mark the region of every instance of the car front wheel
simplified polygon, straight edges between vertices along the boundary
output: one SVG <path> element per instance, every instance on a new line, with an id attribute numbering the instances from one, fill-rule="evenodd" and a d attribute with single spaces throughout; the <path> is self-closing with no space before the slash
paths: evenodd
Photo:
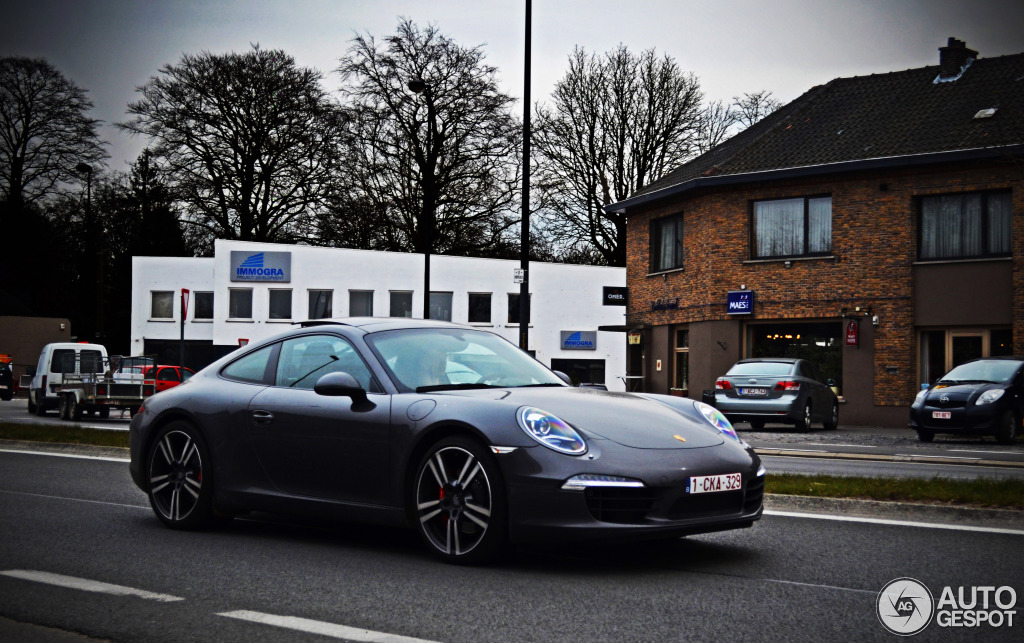
<path id="1" fill-rule="evenodd" d="M 1007 411 L 1001 419 L 996 434 L 997 441 L 1001 444 L 1011 444 L 1015 441 L 1019 428 L 1021 424 L 1021 420 L 1015 415 L 1013 411 Z"/>
<path id="2" fill-rule="evenodd" d="M 414 481 L 412 510 L 417 531 L 433 553 L 447 562 L 462 564 L 477 564 L 492 560 L 503 550 L 507 536 L 505 495 L 500 475 L 490 453 L 475 441 L 457 437 L 443 440 L 430 448 L 418 464 Z"/>
<path id="3" fill-rule="evenodd" d="M 926 443 L 934 441 L 934 432 L 926 430 L 917 430 L 918 437 L 920 442 L 924 442 Z"/>
<path id="4" fill-rule="evenodd" d="M 160 520 L 169 527 L 175 529 L 195 529 L 207 526 L 212 517 L 212 497 L 211 460 L 204 441 L 196 428 L 184 422 L 173 422 L 160 430 L 150 449 L 148 461 L 148 494 L 152 508 Z"/>

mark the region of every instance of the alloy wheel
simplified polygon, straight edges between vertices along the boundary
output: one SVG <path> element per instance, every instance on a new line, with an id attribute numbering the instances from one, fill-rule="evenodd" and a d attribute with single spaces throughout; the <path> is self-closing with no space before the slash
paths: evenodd
<path id="1" fill-rule="evenodd" d="M 489 535 L 494 507 L 492 485 L 484 464 L 479 457 L 464 447 L 452 445 L 435 448 L 421 466 L 416 484 L 415 511 L 421 532 L 439 553 L 450 558 L 465 556 L 478 547 Z"/>
<path id="2" fill-rule="evenodd" d="M 188 433 L 178 430 L 173 430 L 166 433 L 161 437 L 152 451 L 149 469 L 150 493 L 152 505 L 164 521 L 170 523 L 178 523 L 188 518 L 199 504 L 203 483 L 203 464 L 198 445 Z"/>

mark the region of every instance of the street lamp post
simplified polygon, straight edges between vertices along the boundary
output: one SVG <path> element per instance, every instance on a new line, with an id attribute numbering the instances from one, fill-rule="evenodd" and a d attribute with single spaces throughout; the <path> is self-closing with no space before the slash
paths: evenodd
<path id="1" fill-rule="evenodd" d="M 94 330 L 93 334 L 96 341 L 101 341 L 102 323 L 102 298 L 99 291 L 101 287 L 103 259 L 100 250 L 100 235 L 91 208 L 91 184 L 93 173 L 93 166 L 80 161 L 75 168 L 78 173 L 86 175 L 87 181 L 86 217 L 86 236 L 88 253 L 92 255 L 96 263 L 91 276 L 91 283 L 87 287 L 93 294 L 92 300 L 94 317 Z"/>
<path id="2" fill-rule="evenodd" d="M 421 77 L 413 77 L 407 83 L 408 89 L 417 94 L 423 94 L 427 110 L 427 138 L 423 155 L 422 182 L 423 201 L 418 224 L 421 245 L 424 255 L 424 284 L 423 319 L 430 319 L 430 260 L 432 249 L 435 199 L 434 194 L 434 162 L 437 156 L 434 147 L 439 144 L 435 122 L 435 113 L 433 99 L 429 85 Z"/>
<path id="3" fill-rule="evenodd" d="M 530 186 L 530 120 L 531 98 L 531 40 L 532 0 L 526 0 L 525 36 L 524 75 L 523 157 L 522 211 L 521 230 L 520 266 L 524 276 L 520 285 L 519 308 L 519 346 L 524 351 L 529 351 L 529 322 L 530 308 L 529 287 L 530 283 L 529 270 L 530 229 L 529 220 Z"/>

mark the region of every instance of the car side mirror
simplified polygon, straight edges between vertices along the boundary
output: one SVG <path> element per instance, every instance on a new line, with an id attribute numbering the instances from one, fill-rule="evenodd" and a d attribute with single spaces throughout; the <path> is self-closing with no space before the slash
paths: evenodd
<path id="1" fill-rule="evenodd" d="M 345 372 L 334 372 L 323 375 L 314 386 L 314 390 L 317 394 L 327 396 L 348 397 L 352 398 L 354 403 L 359 403 L 367 401 L 367 393 L 353 376 Z"/>
<path id="2" fill-rule="evenodd" d="M 30 377 L 34 377 L 36 374 L 36 367 L 34 366 L 28 366 L 26 369 L 25 374 Z"/>
<path id="3" fill-rule="evenodd" d="M 836 386 L 836 383 L 834 379 L 830 378 L 826 380 L 826 384 L 827 386 L 832 387 Z"/>
<path id="4" fill-rule="evenodd" d="M 570 377 L 565 373 L 554 369 L 553 373 L 561 379 L 566 385 L 572 386 L 572 381 Z"/>

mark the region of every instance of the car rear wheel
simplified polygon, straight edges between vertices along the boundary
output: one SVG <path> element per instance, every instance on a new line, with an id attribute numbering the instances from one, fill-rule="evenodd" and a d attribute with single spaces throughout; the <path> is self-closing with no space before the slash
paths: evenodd
<path id="1" fill-rule="evenodd" d="M 39 416 L 46 416 L 46 410 L 44 396 L 38 392 L 36 397 L 37 401 L 34 412 Z"/>
<path id="2" fill-rule="evenodd" d="M 32 414 L 36 414 L 37 410 L 37 406 L 32 400 L 32 396 L 30 391 L 27 399 L 28 403 L 28 413 Z"/>
<path id="3" fill-rule="evenodd" d="M 934 432 L 926 430 L 917 430 L 918 437 L 920 442 L 924 442 L 926 443 L 934 441 Z"/>
<path id="4" fill-rule="evenodd" d="M 78 421 L 82 418 L 83 410 L 80 404 L 79 404 L 75 395 L 67 395 L 66 411 L 67 415 L 66 419 L 74 421 Z"/>
<path id="5" fill-rule="evenodd" d="M 430 448 L 418 464 L 414 481 L 412 510 L 417 531 L 433 553 L 447 562 L 461 564 L 476 564 L 492 560 L 503 550 L 506 539 L 506 500 L 500 475 L 491 455 L 477 441 L 457 437 L 443 440 Z"/>
<path id="6" fill-rule="evenodd" d="M 758 420 L 751 420 L 749 423 L 752 429 L 758 431 L 763 430 L 765 425 L 764 421 Z"/>
<path id="7" fill-rule="evenodd" d="M 1007 411 L 1001 419 L 996 434 L 997 441 L 1001 444 L 1012 444 L 1015 440 L 1021 424 L 1021 420 L 1017 417 L 1013 411 Z"/>
<path id="8" fill-rule="evenodd" d="M 196 428 L 186 422 L 173 422 L 160 430 L 150 449 L 147 468 L 148 484 L 148 494 L 151 506 L 159 519 L 170 528 L 188 530 L 207 526 L 213 517 L 212 496 L 211 461 L 204 441 Z"/>
<path id="9" fill-rule="evenodd" d="M 824 422 L 824 428 L 827 430 L 837 430 L 839 422 L 839 406 L 837 401 L 834 401 L 833 403 L 831 412 L 828 419 Z"/>
<path id="10" fill-rule="evenodd" d="M 808 431 L 811 427 L 811 403 L 807 402 L 804 408 L 802 417 L 796 422 L 796 430 L 801 431 Z"/>

